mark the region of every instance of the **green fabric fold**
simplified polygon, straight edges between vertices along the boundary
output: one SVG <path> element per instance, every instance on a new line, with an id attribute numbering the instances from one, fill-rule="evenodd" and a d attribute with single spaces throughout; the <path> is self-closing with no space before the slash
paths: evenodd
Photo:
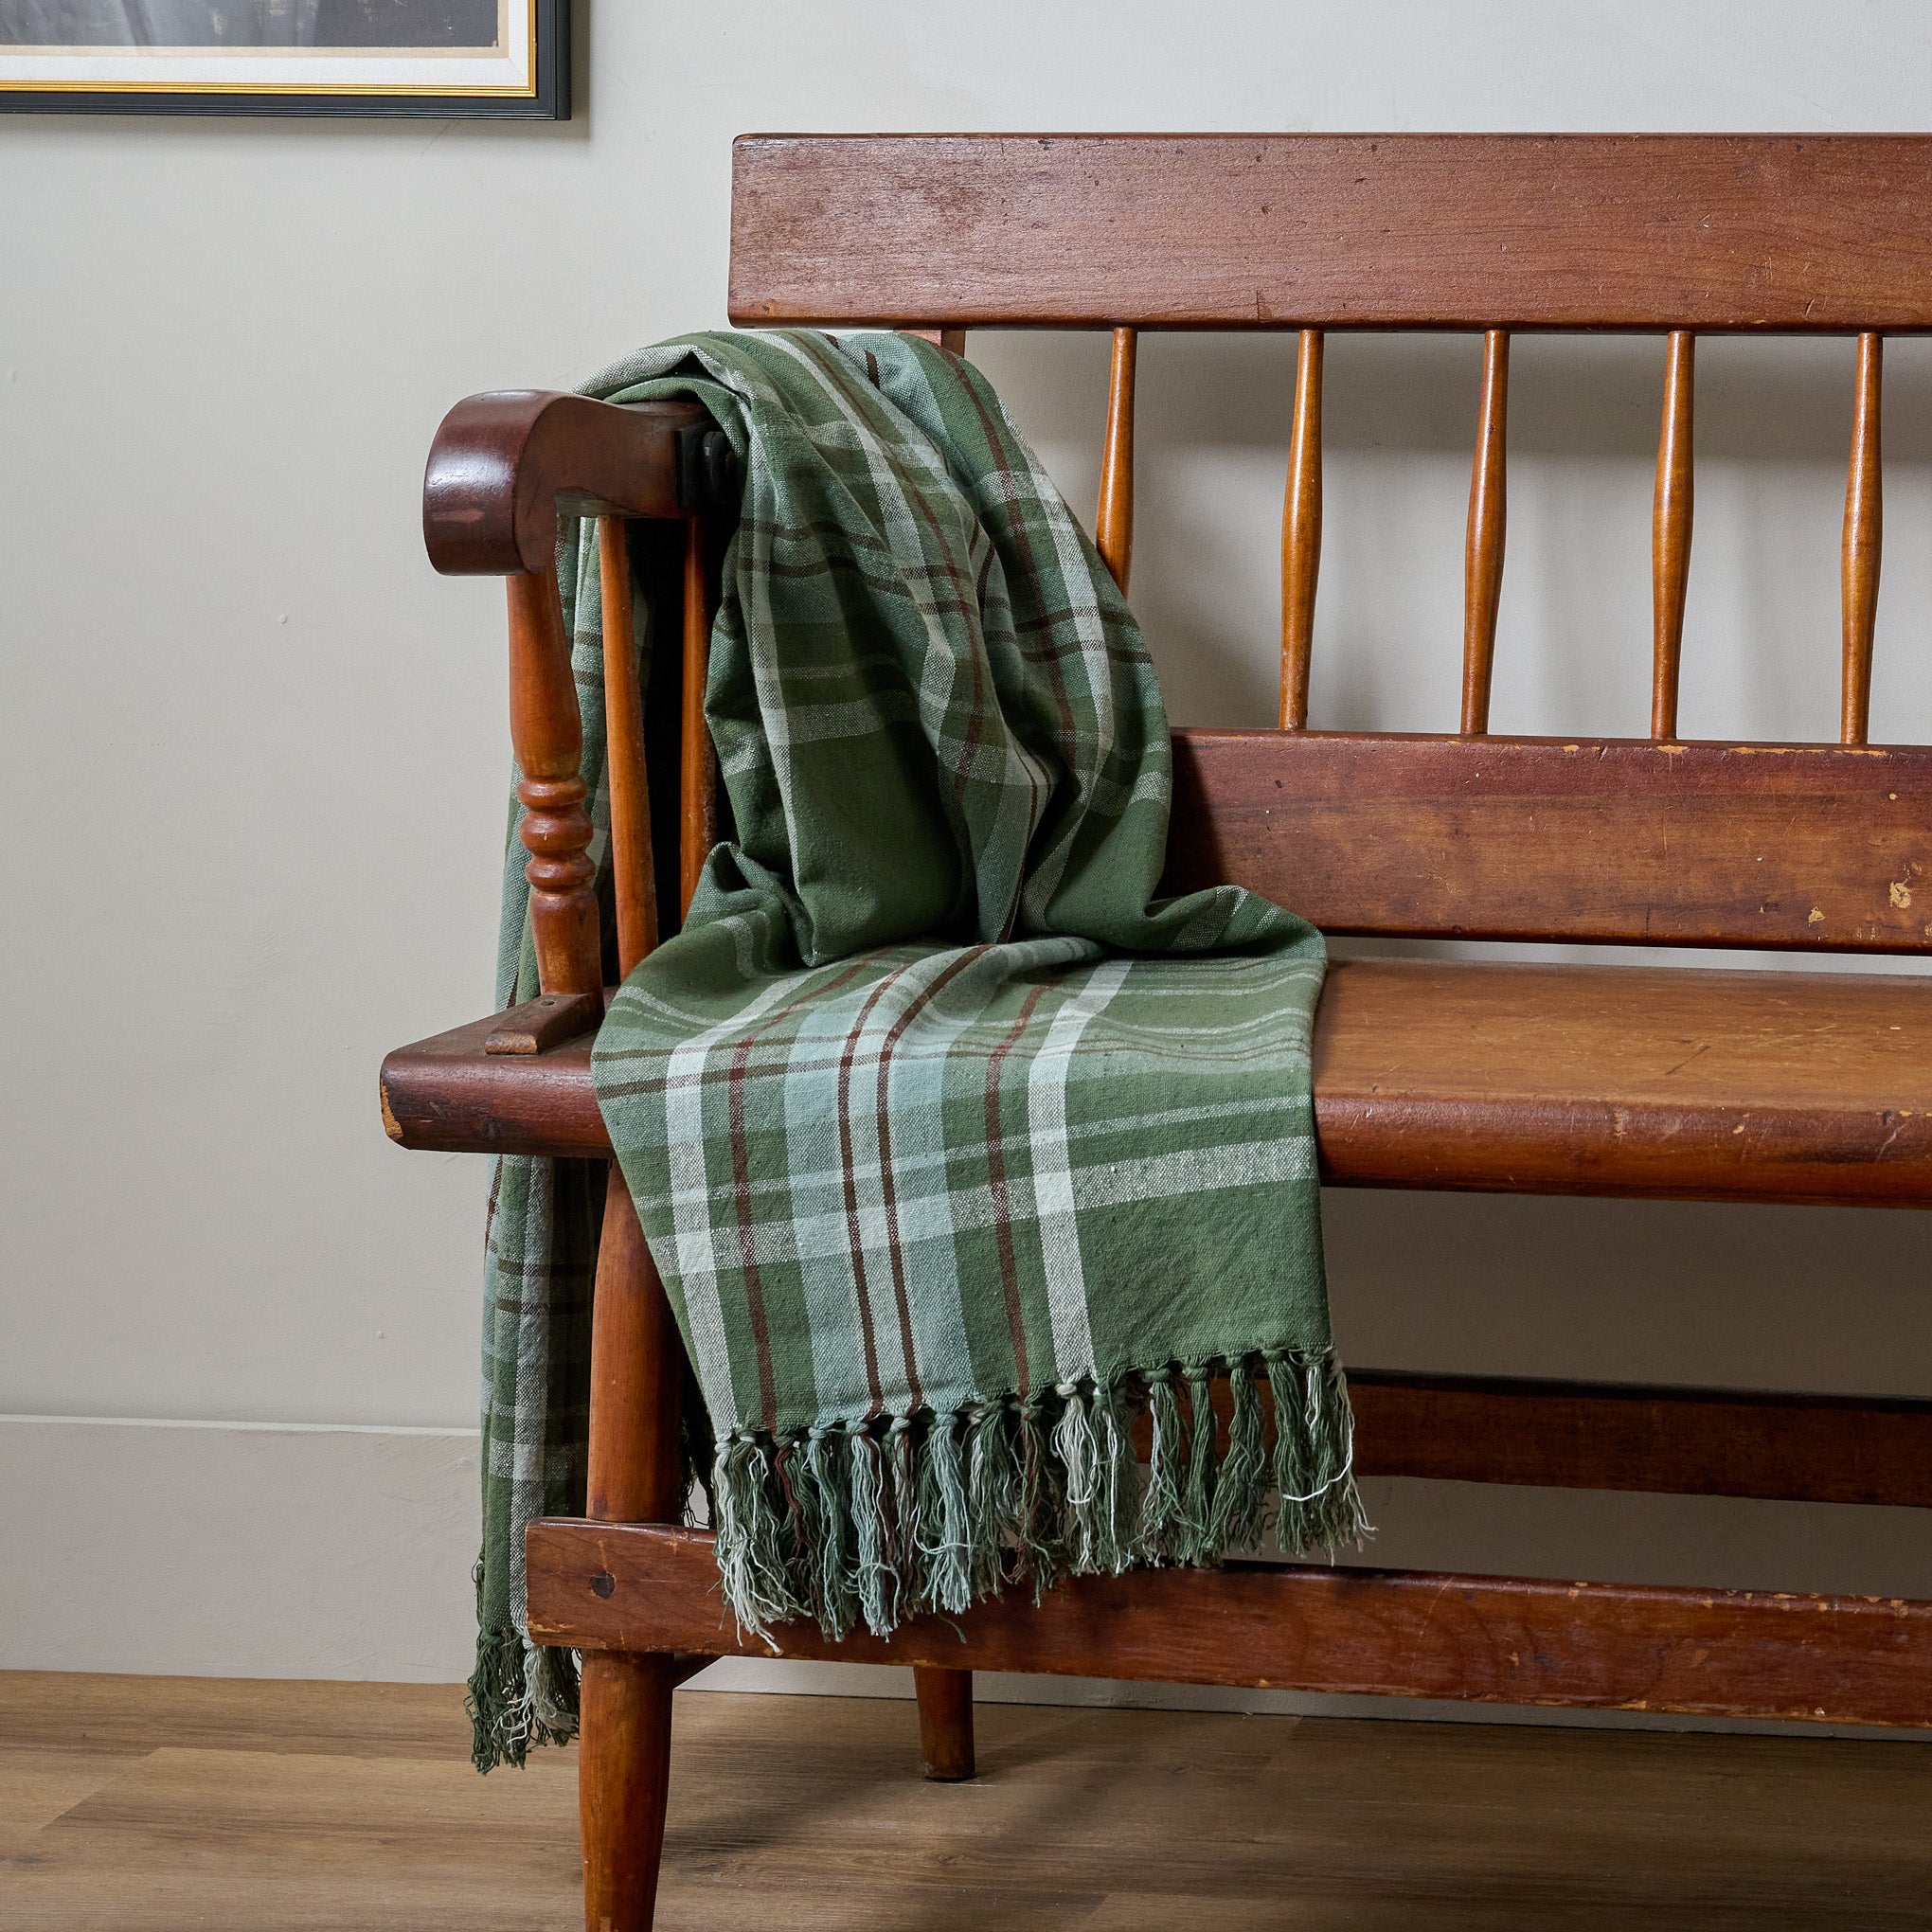
<path id="1" fill-rule="evenodd" d="M 697 336 L 641 352 L 587 386 L 616 402 L 682 395 L 704 402 L 732 439 L 745 473 L 742 517 L 726 557 L 705 704 L 732 818 L 686 922 L 619 991 L 593 1054 L 599 1106 L 682 1329 L 713 1440 L 713 1522 L 724 1599 L 750 1631 L 807 1615 L 833 1635 L 963 1610 L 985 1595 L 1149 1563 L 1211 1563 L 1270 1532 L 1294 1552 L 1358 1535 L 1346 1390 L 1332 1350 L 1321 1253 L 1308 1046 L 1325 951 L 1306 923 L 1239 887 L 1160 898 L 1171 787 L 1169 729 L 1145 645 L 1110 575 L 982 378 L 957 358 L 909 337 Z M 521 1630 L 520 1519 L 581 1493 L 586 1202 L 562 1164 L 504 1163 L 492 1244 L 479 1762 L 568 1729 L 550 1674 L 504 1635 Z M 571 529 L 559 549 L 602 843 L 595 546 Z M 505 950 L 525 958 L 519 885 L 506 880 Z M 1213 1426 L 1213 1388 L 1225 1383 L 1230 1422 Z M 513 1240 L 502 1206 L 522 1187 Z"/>

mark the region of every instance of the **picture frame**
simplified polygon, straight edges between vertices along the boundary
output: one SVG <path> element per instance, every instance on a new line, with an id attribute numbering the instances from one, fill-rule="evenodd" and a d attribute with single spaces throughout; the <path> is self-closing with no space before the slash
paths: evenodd
<path id="1" fill-rule="evenodd" d="M 564 120 L 571 116 L 569 0 L 0 0 L 0 113 L 470 117 Z"/>

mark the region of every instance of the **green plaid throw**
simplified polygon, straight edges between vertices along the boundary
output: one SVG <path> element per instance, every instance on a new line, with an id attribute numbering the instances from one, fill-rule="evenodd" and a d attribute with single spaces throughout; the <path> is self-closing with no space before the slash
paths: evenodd
<path id="1" fill-rule="evenodd" d="M 1170 734 L 1148 653 L 1114 581 L 981 377 L 956 357 L 904 336 L 697 336 L 639 353 L 588 386 L 614 401 L 686 395 L 709 407 L 744 462 L 743 515 L 727 560 L 705 701 L 735 830 L 711 854 L 689 920 L 619 991 L 594 1050 L 598 1098 L 684 1335 L 716 1447 L 708 1485 L 724 1601 L 748 1630 L 804 1615 L 835 1636 L 1078 1573 L 1216 1560 L 1274 1531 L 1291 1552 L 1357 1534 L 1347 1397 L 1331 1345 L 1320 1243 L 1308 1044 L 1325 953 L 1311 926 L 1239 887 L 1158 900 L 1170 798 Z M 595 1187 L 561 1164 L 504 1162 L 492 1235 L 484 1651 L 478 1675 L 479 1759 L 569 1728 L 568 1675 L 522 1641 L 519 1558 L 501 1539 L 581 1492 L 585 1314 Z M 597 743 L 595 548 L 571 532 L 561 552 L 590 743 Z M 528 987 L 519 882 L 507 883 L 506 952 Z M 1214 1424 L 1213 1381 L 1230 1385 L 1228 1423 Z M 1144 1410 L 1152 1447 L 1144 1471 L 1133 1437 Z"/>

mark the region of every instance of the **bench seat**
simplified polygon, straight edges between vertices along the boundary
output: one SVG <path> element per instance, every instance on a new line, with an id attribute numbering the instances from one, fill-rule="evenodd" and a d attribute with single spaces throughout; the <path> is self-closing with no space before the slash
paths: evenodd
<path id="1" fill-rule="evenodd" d="M 1407 960 L 1339 960 L 1332 967 L 1317 1016 L 1314 1089 L 1324 1177 L 1333 1184 L 1546 1193 L 1908 1206 L 1932 1204 L 1932 979 L 1902 974 L 1831 974 Z M 487 1055 L 483 1042 L 504 1023 L 494 1016 L 391 1052 L 382 1071 L 385 1125 L 402 1146 L 448 1151 L 608 1155 L 610 1144 L 591 1089 L 588 1035 L 534 1055 Z"/>

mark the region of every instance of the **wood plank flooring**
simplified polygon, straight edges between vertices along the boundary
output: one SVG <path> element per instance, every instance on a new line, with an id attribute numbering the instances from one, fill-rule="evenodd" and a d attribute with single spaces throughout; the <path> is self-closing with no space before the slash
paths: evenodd
<path id="1" fill-rule="evenodd" d="M 983 1932 L 1004 1927 L 1409 1932 L 1643 1927 L 1643 1932 L 1932 1928 L 1932 1750 L 1921 1744 L 980 1706 L 978 1780 L 965 1786 L 925 1785 L 909 1703 L 692 1692 L 679 1694 L 662 1932 Z M 572 1932 L 580 1925 L 573 1752 L 545 1752 L 529 1772 L 479 1779 L 469 1766 L 459 1690 L 445 1688 L 0 1673 L 0 1924 L 9 1932 L 260 1932 L 266 1927 Z"/>

